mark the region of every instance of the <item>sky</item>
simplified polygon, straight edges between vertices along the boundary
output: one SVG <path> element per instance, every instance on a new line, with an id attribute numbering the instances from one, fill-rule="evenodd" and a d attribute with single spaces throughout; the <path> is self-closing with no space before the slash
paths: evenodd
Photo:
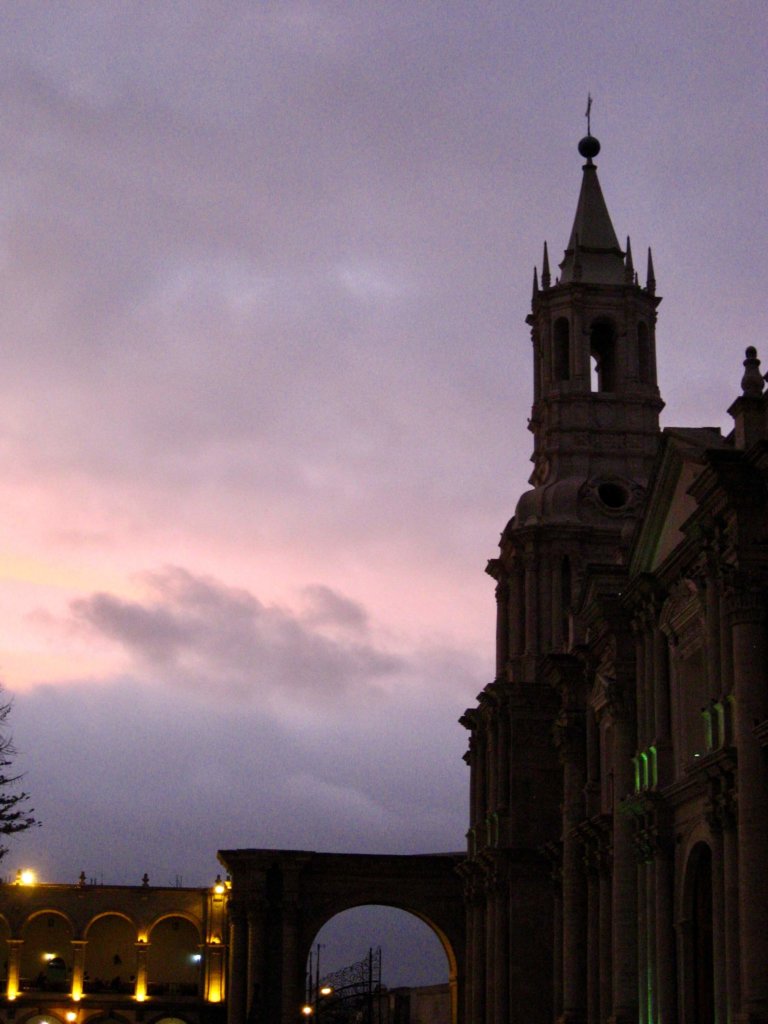
<path id="1" fill-rule="evenodd" d="M 15 760 L 43 827 L 13 840 L 1 872 L 32 864 L 47 881 L 75 881 L 81 870 L 108 883 L 207 884 L 217 872 L 216 849 L 254 846 L 366 852 L 430 852 L 462 849 L 467 805 L 466 735 L 456 720 L 493 675 L 493 582 L 482 572 L 530 472 L 531 343 L 524 321 L 544 239 L 557 259 L 567 243 L 578 193 L 588 91 L 602 187 L 619 239 L 631 235 L 636 266 L 652 244 L 661 304 L 657 340 L 665 425 L 727 425 L 747 345 L 768 351 L 766 6 L 763 2 L 520 2 L 232 0 L 226 2 L 4 1 L 0 15 L 0 676 L 10 698 Z"/>

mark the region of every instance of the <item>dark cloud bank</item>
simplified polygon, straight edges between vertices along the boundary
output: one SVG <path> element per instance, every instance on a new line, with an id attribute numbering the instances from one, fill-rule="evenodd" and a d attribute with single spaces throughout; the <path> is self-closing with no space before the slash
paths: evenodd
<path id="1" fill-rule="evenodd" d="M 158 884 L 206 882 L 215 870 L 217 848 L 252 846 L 403 852 L 455 849 L 462 846 L 466 781 L 461 757 L 464 739 L 456 718 L 462 709 L 461 696 L 479 675 L 478 665 L 465 653 L 423 649 L 391 654 L 368 639 L 369 625 L 365 609 L 325 586 L 307 589 L 305 608 L 298 613 L 265 605 L 252 594 L 176 568 L 145 575 L 147 599 L 130 602 L 102 592 L 72 603 L 74 625 L 120 645 L 127 657 L 127 672 L 118 678 L 42 686 L 22 696 L 13 710 L 16 742 L 44 829 L 17 842 L 13 857 L 35 861 L 47 876 L 74 880 L 80 871 L 108 882 L 136 882 L 146 870 Z"/>

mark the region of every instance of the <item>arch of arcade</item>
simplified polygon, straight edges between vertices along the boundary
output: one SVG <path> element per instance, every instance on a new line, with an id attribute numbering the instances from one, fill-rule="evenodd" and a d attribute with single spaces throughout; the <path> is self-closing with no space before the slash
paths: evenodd
<path id="1" fill-rule="evenodd" d="M 308 851 L 236 850 L 219 852 L 219 858 L 231 877 L 228 1006 L 228 1024 L 278 1022 L 296 1024 L 303 1001 L 306 962 L 313 940 L 324 924 L 337 914 L 360 905 L 378 904 L 402 909 L 422 919 L 439 937 L 448 959 L 453 1024 L 462 1024 L 460 991 L 463 987 L 465 917 L 461 880 L 456 869 L 464 857 L 459 854 L 429 855 L 370 855 L 317 853 Z"/>

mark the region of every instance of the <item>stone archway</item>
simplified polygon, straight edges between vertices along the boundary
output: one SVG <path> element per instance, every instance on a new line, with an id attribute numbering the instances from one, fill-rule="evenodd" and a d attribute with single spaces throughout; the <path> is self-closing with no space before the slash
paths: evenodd
<path id="1" fill-rule="evenodd" d="M 464 977 L 464 912 L 462 884 L 456 870 L 465 855 L 391 855 L 324 854 L 307 851 L 241 850 L 219 852 L 219 858 L 231 876 L 230 913 L 230 976 L 228 994 L 228 1024 L 296 1024 L 300 1019 L 306 958 L 315 935 L 326 922 L 343 911 L 366 904 L 382 904 L 412 913 L 431 927 L 440 940 L 448 958 L 452 1000 L 452 1021 L 461 1024 L 461 993 Z"/>
<path id="2" fill-rule="evenodd" d="M 683 979 L 684 1015 L 685 1024 L 714 1024 L 715 1014 L 712 859 L 710 847 L 704 842 L 699 842 L 693 847 L 687 863 L 684 892 L 684 917 L 682 923 L 683 945 Z"/>

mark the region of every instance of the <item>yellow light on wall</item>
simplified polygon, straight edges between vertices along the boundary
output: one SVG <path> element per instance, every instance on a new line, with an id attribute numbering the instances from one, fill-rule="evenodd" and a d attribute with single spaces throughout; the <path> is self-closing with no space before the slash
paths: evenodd
<path id="1" fill-rule="evenodd" d="M 18 992 L 17 986 L 13 983 L 9 981 L 6 997 L 8 1001 L 13 1001 L 17 998 Z"/>
<path id="2" fill-rule="evenodd" d="M 146 982 L 143 978 L 138 978 L 136 984 L 135 997 L 136 1001 L 141 1002 L 146 1001 Z"/>

